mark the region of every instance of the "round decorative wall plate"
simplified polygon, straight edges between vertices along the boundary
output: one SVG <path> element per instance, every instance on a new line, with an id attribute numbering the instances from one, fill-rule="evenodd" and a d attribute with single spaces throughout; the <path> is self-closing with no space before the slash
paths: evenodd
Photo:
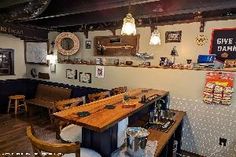
<path id="1" fill-rule="evenodd" d="M 68 32 L 64 32 L 60 33 L 56 38 L 55 41 L 55 45 L 56 47 L 58 52 L 63 55 L 68 56 L 72 55 L 78 52 L 80 47 L 79 39 L 74 33 Z"/>
<path id="2" fill-rule="evenodd" d="M 196 38 L 196 43 L 198 46 L 202 46 L 206 44 L 208 40 L 208 38 L 203 34 L 199 34 Z"/>

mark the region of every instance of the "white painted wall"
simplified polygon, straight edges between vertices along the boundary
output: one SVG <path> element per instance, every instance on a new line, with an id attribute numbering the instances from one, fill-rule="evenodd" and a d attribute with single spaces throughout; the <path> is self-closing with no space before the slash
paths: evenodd
<path id="1" fill-rule="evenodd" d="M 209 156 L 213 153 L 220 150 L 220 153 L 215 153 L 214 157 L 220 156 L 229 157 L 235 156 L 236 151 L 234 149 L 236 146 L 236 119 L 236 93 L 233 97 L 233 102 L 231 106 L 225 106 L 209 105 L 202 103 L 202 93 L 204 85 L 206 71 L 177 70 L 142 68 L 105 66 L 105 78 L 101 79 L 95 78 L 95 66 L 87 65 L 57 64 L 57 69 L 56 73 L 50 73 L 51 81 L 55 81 L 78 85 L 107 88 L 111 88 L 125 85 L 131 88 L 141 87 L 161 89 L 170 91 L 171 97 L 171 108 L 187 111 L 187 115 L 185 122 L 183 136 L 183 149 L 189 151 L 205 156 Z M 176 61 L 184 63 L 190 58 L 196 61 L 198 54 L 208 54 L 212 30 L 215 28 L 231 28 L 236 26 L 236 20 L 229 20 L 227 21 L 216 21 L 206 22 L 205 33 L 208 39 L 207 44 L 201 47 L 195 43 L 195 39 L 199 32 L 200 23 L 179 24 L 162 26 L 158 27 L 161 33 L 162 45 L 160 46 L 152 46 L 148 45 L 150 36 L 150 30 L 148 27 L 142 28 L 138 28 L 137 32 L 140 34 L 140 51 L 152 53 L 154 54 L 154 60 L 151 60 L 152 65 L 159 65 L 159 56 L 166 56 L 170 57 L 170 52 L 173 46 L 177 46 L 179 56 Z M 92 73 L 92 84 L 87 84 L 81 83 L 77 80 L 69 80 L 65 78 L 65 70 L 68 68 L 84 72 L 88 72 Z M 93 49 L 86 50 L 84 47 L 85 38 L 83 33 L 77 33 L 80 38 L 81 49 L 76 56 L 86 60 L 94 59 L 93 54 Z M 164 43 L 164 35 L 165 31 L 177 31 L 182 29 L 182 41 L 179 43 Z M 30 68 L 35 68 L 39 71 L 44 72 L 50 72 L 48 67 L 36 65 L 27 65 L 27 73 L 30 78 Z M 94 36 L 111 35 L 113 34 L 109 31 L 96 31 L 92 32 L 89 32 L 89 40 L 93 40 Z M 228 139 L 228 147 L 224 147 L 221 151 L 218 145 L 219 137 L 224 137 Z M 134 60 L 138 65 L 141 61 L 133 57 L 120 57 L 120 60 Z M 54 32 L 49 34 L 49 39 L 54 40 L 57 34 Z M 117 34 L 120 32 L 118 29 Z"/>
<path id="2" fill-rule="evenodd" d="M 17 38 L 11 35 L 5 34 L 1 34 L 0 32 L 0 48 L 7 48 L 14 49 L 14 67 L 15 75 L 0 76 L 0 80 L 9 79 L 14 79 L 19 78 L 26 77 L 26 66 L 24 56 L 24 41 L 19 38 Z"/>

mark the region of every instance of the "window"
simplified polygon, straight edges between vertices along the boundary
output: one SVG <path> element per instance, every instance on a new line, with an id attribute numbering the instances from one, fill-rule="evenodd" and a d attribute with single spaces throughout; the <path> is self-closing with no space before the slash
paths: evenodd
<path id="1" fill-rule="evenodd" d="M 12 49 L 1 49 L 0 47 L 0 75 L 14 75 L 14 50 Z"/>

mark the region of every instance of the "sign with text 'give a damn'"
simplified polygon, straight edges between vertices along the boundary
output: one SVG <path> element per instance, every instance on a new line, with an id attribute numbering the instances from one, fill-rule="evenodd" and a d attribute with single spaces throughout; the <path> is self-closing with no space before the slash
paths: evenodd
<path id="1" fill-rule="evenodd" d="M 217 60 L 223 62 L 227 59 L 236 59 L 236 28 L 227 28 L 223 29 L 217 29 L 213 30 L 212 35 L 210 52 L 211 54 L 215 54 Z"/>

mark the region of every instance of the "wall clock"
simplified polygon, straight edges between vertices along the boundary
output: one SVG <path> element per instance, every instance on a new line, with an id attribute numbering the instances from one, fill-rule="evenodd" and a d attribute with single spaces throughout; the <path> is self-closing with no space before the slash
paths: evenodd
<path id="1" fill-rule="evenodd" d="M 56 47 L 58 52 L 63 55 L 68 56 L 73 55 L 79 51 L 80 46 L 79 39 L 74 33 L 68 32 L 63 32 L 61 33 L 56 37 L 55 42 Z"/>

